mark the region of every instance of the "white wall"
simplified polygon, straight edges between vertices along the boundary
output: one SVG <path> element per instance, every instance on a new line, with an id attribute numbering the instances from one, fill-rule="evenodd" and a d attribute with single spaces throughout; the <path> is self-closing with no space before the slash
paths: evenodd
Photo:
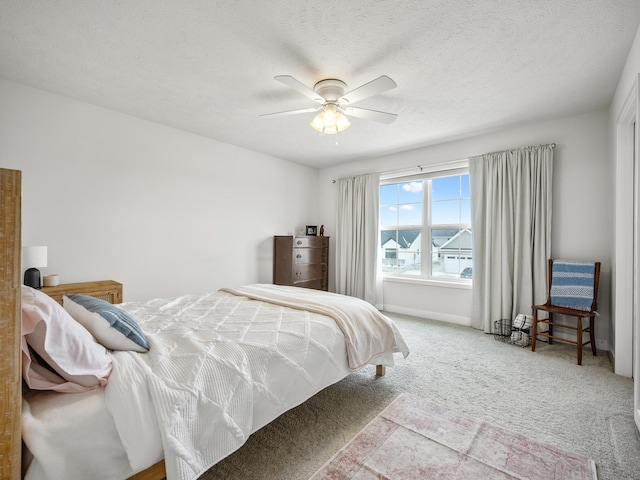
<path id="1" fill-rule="evenodd" d="M 639 28 L 617 87 L 610 109 L 609 127 L 610 135 L 610 168 L 616 173 L 612 179 L 615 198 L 612 215 L 615 220 L 615 241 L 612 245 L 613 250 L 612 287 L 612 316 L 614 320 L 611 324 L 611 336 L 614 340 L 614 363 L 616 373 L 627 376 L 633 376 L 633 315 L 639 315 L 633 309 L 634 279 L 634 249 L 633 245 L 634 211 L 633 203 L 634 193 L 634 170 L 633 159 L 634 123 L 637 119 L 638 111 L 638 75 L 640 71 L 640 28 Z"/>
<path id="2" fill-rule="evenodd" d="M 331 180 L 351 175 L 385 171 L 457 160 L 484 153 L 529 145 L 555 143 L 552 236 L 552 255 L 556 258 L 602 261 L 600 301 L 601 316 L 597 318 L 596 333 L 598 348 L 609 349 L 611 246 L 613 238 L 613 225 L 611 213 L 613 207 L 612 174 L 608 159 L 608 111 L 597 112 L 547 121 L 480 136 L 358 162 L 326 168 L 320 171 L 318 191 L 320 203 L 319 215 L 328 235 L 335 231 L 335 186 Z M 417 285 L 385 281 L 384 288 L 384 309 L 464 324 L 470 324 L 471 308 L 471 289 L 440 287 L 427 284 Z"/>
<path id="3" fill-rule="evenodd" d="M 112 279 L 124 283 L 125 300 L 142 299 L 203 291 L 240 284 L 272 281 L 272 234 L 293 234 L 315 217 L 317 172 L 312 169 L 21 85 L 0 80 L 0 167 L 23 170 L 23 245 L 48 245 L 49 265 L 41 270 L 43 274 L 58 273 L 63 283 L 104 279 Z"/>

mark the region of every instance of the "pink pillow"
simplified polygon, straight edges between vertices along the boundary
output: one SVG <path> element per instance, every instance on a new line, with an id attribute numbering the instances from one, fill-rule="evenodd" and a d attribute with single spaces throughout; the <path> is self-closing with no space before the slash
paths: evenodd
<path id="1" fill-rule="evenodd" d="M 104 346 L 100 345 L 86 329 L 72 318 L 55 300 L 40 291 L 26 286 L 22 286 L 22 338 L 23 378 L 30 388 L 40 390 L 52 390 L 71 393 L 85 391 L 105 385 L 112 369 L 112 358 Z M 32 358 L 30 348 L 45 364 L 41 363 L 37 357 Z"/>

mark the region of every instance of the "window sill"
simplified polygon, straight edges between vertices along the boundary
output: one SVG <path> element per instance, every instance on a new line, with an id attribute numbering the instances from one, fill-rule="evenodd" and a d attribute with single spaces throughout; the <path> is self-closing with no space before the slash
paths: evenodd
<path id="1" fill-rule="evenodd" d="M 386 275 L 382 277 L 384 282 L 403 283 L 430 286 L 461 289 L 468 290 L 472 290 L 472 284 L 471 280 L 445 279 L 437 279 L 414 278 L 401 276 Z"/>

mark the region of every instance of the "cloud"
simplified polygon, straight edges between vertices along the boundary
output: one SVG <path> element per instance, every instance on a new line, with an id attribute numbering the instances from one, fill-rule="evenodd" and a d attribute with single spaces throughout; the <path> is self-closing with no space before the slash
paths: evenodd
<path id="1" fill-rule="evenodd" d="M 400 206 L 400 210 L 409 211 L 414 210 L 414 206 L 412 205 L 407 205 L 405 204 Z"/>
<path id="2" fill-rule="evenodd" d="M 420 182 L 412 182 L 406 183 L 402 185 L 402 189 L 408 192 L 415 193 L 421 192 L 423 188 L 423 184 L 420 180 Z"/>

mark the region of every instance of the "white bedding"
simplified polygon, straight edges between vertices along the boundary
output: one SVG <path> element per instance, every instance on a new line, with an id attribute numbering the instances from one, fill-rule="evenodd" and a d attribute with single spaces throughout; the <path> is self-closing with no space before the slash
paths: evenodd
<path id="1" fill-rule="evenodd" d="M 386 354 L 403 353 L 406 358 L 409 352 L 408 348 L 394 324 L 369 303 L 353 297 L 322 291 L 268 284 L 257 284 L 242 287 L 222 289 L 232 294 L 245 296 L 251 299 L 274 303 L 278 305 L 315 312 L 333 318 L 344 335 L 349 365 L 352 370 L 357 370 Z M 393 356 L 388 355 L 385 363 L 393 364 Z"/>
<path id="2" fill-rule="evenodd" d="M 100 436 L 106 431 L 116 432 L 117 439 L 107 441 L 110 458 L 122 457 L 117 465 L 99 468 L 87 473 L 87 465 L 98 461 L 101 452 L 90 447 L 87 438 L 66 442 L 60 421 L 47 437 L 59 439 L 53 444 L 39 440 L 51 411 L 45 404 L 52 401 L 49 395 L 38 394 L 25 408 L 23 437 L 36 458 L 27 475 L 28 480 L 43 478 L 45 468 L 53 478 L 120 478 L 148 467 L 164 456 L 169 479 L 193 479 L 241 446 L 250 434 L 327 386 L 341 379 L 351 371 L 346 353 L 345 337 L 335 321 L 322 314 L 254 300 L 222 291 L 211 293 L 120 305 L 139 321 L 151 344 L 150 353 L 114 352 L 114 370 L 101 399 L 113 418 L 108 428 L 109 419 L 99 407 Z M 395 326 L 389 325 L 394 347 L 386 352 L 364 353 L 374 363 L 392 364 L 392 351 L 409 352 Z M 99 392 L 87 396 L 95 407 L 100 405 Z M 290 287 L 276 287 L 278 295 L 284 295 Z M 262 294 L 272 286 L 253 286 Z M 74 418 L 74 409 L 64 413 L 61 406 L 58 416 L 67 414 Z M 349 335 L 357 339 L 363 334 L 351 329 Z M 53 458 L 67 458 L 65 462 L 54 462 Z M 164 420 L 157 426 L 156 416 Z M 376 333 L 381 328 L 374 321 Z M 80 470 L 83 476 L 72 476 Z M 358 328 L 356 322 L 349 329 Z"/>

